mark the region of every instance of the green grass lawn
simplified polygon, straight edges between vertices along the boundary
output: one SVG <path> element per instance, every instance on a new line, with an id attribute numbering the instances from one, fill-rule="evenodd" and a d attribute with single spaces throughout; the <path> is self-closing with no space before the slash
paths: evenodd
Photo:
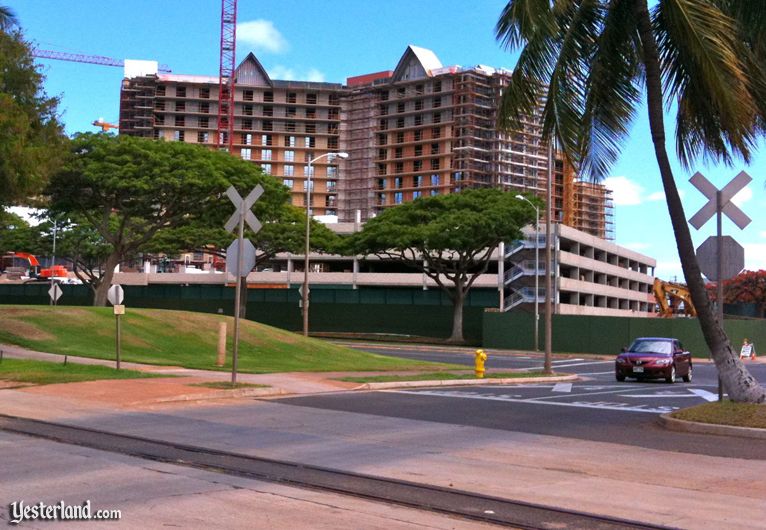
<path id="1" fill-rule="evenodd" d="M 149 364 L 176 365 L 190 368 L 230 370 L 234 318 L 218 315 L 179 311 L 128 308 L 122 319 L 122 360 Z M 426 369 L 433 370 L 461 368 L 455 365 L 406 360 L 363 352 L 246 320 L 241 320 L 238 369 L 243 372 L 257 373 L 299 371 L 365 371 Z M 0 310 L 0 343 L 6 343 L 46 352 L 107 359 L 114 359 L 115 318 L 110 308 L 77 307 L 23 306 L 1 305 Z M 223 320 L 228 323 L 227 365 L 221 368 L 215 366 L 219 322 Z"/>
<path id="2" fill-rule="evenodd" d="M 477 379 L 475 374 L 443 372 L 435 372 L 431 373 L 410 374 L 402 375 L 384 375 L 364 377 L 346 377 L 339 379 L 342 381 L 362 383 L 392 382 L 413 381 L 459 380 L 470 380 Z M 513 372 L 499 373 L 485 373 L 485 379 L 521 378 L 540 377 L 546 375 L 542 372 Z"/>
<path id="3" fill-rule="evenodd" d="M 712 402 L 672 412 L 671 417 L 683 420 L 713 424 L 766 429 L 766 404 L 756 404 L 736 403 L 726 400 L 722 402 Z"/>
<path id="4" fill-rule="evenodd" d="M 40 385 L 77 382 L 111 379 L 129 379 L 155 377 L 162 376 L 131 370 L 118 370 L 109 367 L 68 363 L 66 364 L 32 360 L 10 359 L 5 358 L 0 364 L 0 380 Z"/>

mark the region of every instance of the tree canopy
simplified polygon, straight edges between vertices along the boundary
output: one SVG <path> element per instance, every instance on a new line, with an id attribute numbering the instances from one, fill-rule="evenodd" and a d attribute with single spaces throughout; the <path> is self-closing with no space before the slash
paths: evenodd
<path id="1" fill-rule="evenodd" d="M 19 30 L 9 33 L 1 29 L 10 27 L 15 20 L 10 13 L 0 13 L 0 206 L 22 201 L 32 194 L 39 192 L 48 178 L 58 168 L 64 152 L 65 138 L 62 127 L 57 118 L 57 99 L 47 97 L 42 88 L 43 78 L 34 63 L 29 43 L 25 42 Z"/>
<path id="2" fill-rule="evenodd" d="M 463 342 L 462 318 L 463 302 L 466 294 L 479 276 L 487 271 L 492 254 L 501 242 L 518 239 L 521 235 L 520 228 L 535 219 L 535 212 L 530 204 L 515 198 L 513 194 L 494 189 L 475 189 L 447 195 L 423 198 L 388 209 L 365 224 L 361 232 L 354 234 L 348 241 L 349 249 L 353 254 L 376 255 L 384 259 L 396 260 L 424 273 L 446 292 L 454 303 L 452 342 Z"/>
<path id="3" fill-rule="evenodd" d="M 224 193 L 231 184 L 243 195 L 260 183 L 266 191 L 252 210 L 265 226 L 277 222 L 284 217 L 289 198 L 289 191 L 270 176 L 263 174 L 257 166 L 224 153 L 208 150 L 203 147 L 179 142 L 165 142 L 126 136 L 115 136 L 88 133 L 76 136 L 72 141 L 69 155 L 62 169 L 53 176 L 47 189 L 52 214 L 79 219 L 97 233 L 110 250 L 98 280 L 95 303 L 103 306 L 115 266 L 124 260 L 147 250 L 161 233 L 167 241 L 175 241 L 175 249 L 202 242 L 203 229 L 219 230 L 235 209 Z M 86 231 L 86 241 L 93 241 L 94 234 Z"/>

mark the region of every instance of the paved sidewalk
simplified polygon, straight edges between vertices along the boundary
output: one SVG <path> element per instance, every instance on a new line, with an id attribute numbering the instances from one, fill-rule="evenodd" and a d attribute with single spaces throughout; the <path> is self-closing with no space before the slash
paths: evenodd
<path id="1" fill-rule="evenodd" d="M 549 436 L 299 407 L 269 401 L 238 398 L 216 400 L 215 390 L 189 386 L 200 381 L 229 380 L 228 373 L 122 363 L 125 367 L 178 376 L 173 378 L 89 382 L 0 390 L 0 411 L 5 414 L 91 427 L 108 431 L 333 468 L 448 487 L 529 502 L 683 528 L 720 529 L 761 528 L 766 518 L 766 461 L 706 456 Z M 239 374 L 238 381 L 272 385 L 261 396 L 339 392 L 359 385 L 332 380 L 343 373 L 290 373 L 286 374 Z M 60 361 L 62 357 L 4 346 L 5 355 Z M 305 501 L 288 493 L 281 500 L 285 511 L 306 509 Z M 113 362 L 69 357 L 70 361 L 113 366 Z M 410 517 L 401 527 L 418 527 L 431 524 Z M 312 528 L 310 518 L 296 528 Z M 203 401 L 171 402 L 195 397 Z M 160 496 L 160 503 L 173 501 Z"/>

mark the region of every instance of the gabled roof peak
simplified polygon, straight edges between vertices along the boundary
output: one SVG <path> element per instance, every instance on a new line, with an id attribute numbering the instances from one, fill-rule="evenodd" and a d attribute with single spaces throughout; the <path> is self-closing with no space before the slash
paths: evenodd
<path id="1" fill-rule="evenodd" d="M 392 81 L 409 80 L 428 77 L 432 76 L 431 71 L 442 68 L 442 64 L 434 52 L 428 49 L 412 45 L 409 45 L 400 59 L 394 72 Z"/>
<path id="2" fill-rule="evenodd" d="M 236 83 L 240 85 L 259 86 L 272 86 L 273 84 L 268 74 L 261 64 L 252 52 L 249 52 L 237 67 L 235 71 L 235 75 Z"/>

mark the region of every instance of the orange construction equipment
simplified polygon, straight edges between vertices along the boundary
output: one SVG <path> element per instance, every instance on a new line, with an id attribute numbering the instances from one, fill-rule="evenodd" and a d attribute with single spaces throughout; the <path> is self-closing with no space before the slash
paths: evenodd
<path id="1" fill-rule="evenodd" d="M 0 262 L 0 271 L 5 271 L 17 266 L 17 260 L 22 260 L 27 261 L 29 265 L 28 276 L 31 277 L 38 277 L 40 264 L 35 255 L 22 252 L 8 252 L 2 256 L 2 260 Z"/>
<path id="2" fill-rule="evenodd" d="M 690 293 L 686 285 L 670 282 L 663 281 L 656 277 L 653 286 L 653 293 L 659 307 L 659 316 L 664 317 L 673 317 L 681 314 L 685 316 L 697 316 L 697 312 L 692 302 Z M 683 309 L 680 307 L 683 303 Z"/>
<path id="3" fill-rule="evenodd" d="M 119 129 L 119 125 L 114 124 L 110 123 L 104 121 L 103 118 L 99 118 L 99 119 L 92 122 L 92 125 L 99 127 L 101 127 L 103 133 L 104 132 L 108 132 L 109 129 Z"/>

